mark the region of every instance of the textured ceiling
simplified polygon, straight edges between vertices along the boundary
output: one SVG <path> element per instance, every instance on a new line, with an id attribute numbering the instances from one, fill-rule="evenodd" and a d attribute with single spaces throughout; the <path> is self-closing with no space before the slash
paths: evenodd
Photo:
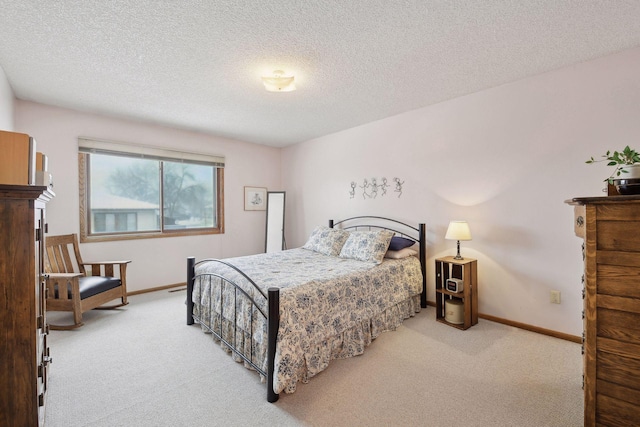
<path id="1" fill-rule="evenodd" d="M 530 76 L 640 45 L 640 1 L 552 0 L 336 0 L 314 1 L 290 0 L 137 0 L 0 0 L 0 63 L 17 98 L 79 110 L 158 123 L 266 145 L 285 146 Z M 259 77 L 278 68 L 295 74 L 298 91 L 288 93 L 265 92 Z"/>

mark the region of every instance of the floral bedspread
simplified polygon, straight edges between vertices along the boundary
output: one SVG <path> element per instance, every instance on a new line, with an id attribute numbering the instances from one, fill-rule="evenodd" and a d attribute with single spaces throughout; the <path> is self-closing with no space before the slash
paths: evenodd
<path id="1" fill-rule="evenodd" d="M 280 252 L 225 259 L 224 261 L 236 266 L 255 282 L 266 294 L 269 287 L 280 287 L 280 322 L 275 360 L 274 392 L 294 392 L 298 381 L 305 382 L 326 368 L 332 359 L 351 357 L 363 353 L 366 346 L 382 332 L 395 329 L 405 319 L 420 311 L 420 295 L 422 288 L 422 276 L 419 260 L 415 257 L 396 260 L 387 259 L 380 265 L 349 259 L 323 255 L 313 251 L 299 248 Z M 241 300 L 224 297 L 221 316 L 219 312 L 221 294 L 218 286 L 212 286 L 212 280 L 196 281 L 193 294 L 194 314 L 209 327 L 222 327 L 227 335 L 235 337 L 236 346 L 245 353 L 257 358 L 257 364 L 266 370 L 266 323 Z M 230 276 L 243 283 L 240 274 L 219 263 L 203 263 L 196 266 L 196 275 L 207 272 Z M 242 285 L 246 292 L 253 296 L 258 293 L 250 287 Z M 234 316 L 240 332 L 231 325 Z"/>

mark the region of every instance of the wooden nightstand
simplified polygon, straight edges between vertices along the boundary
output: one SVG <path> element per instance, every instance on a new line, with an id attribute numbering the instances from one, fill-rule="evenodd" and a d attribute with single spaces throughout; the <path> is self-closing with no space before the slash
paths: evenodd
<path id="1" fill-rule="evenodd" d="M 478 323 L 478 294 L 477 271 L 477 260 L 469 258 L 465 258 L 461 260 L 457 260 L 452 256 L 436 259 L 436 317 L 437 321 L 441 322 L 459 329 L 465 330 Z M 445 309 L 450 305 L 450 309 L 462 308 L 463 315 L 459 323 L 453 323 L 447 320 L 448 317 Z M 462 280 L 463 291 L 459 292 L 452 292 L 446 289 L 447 279 L 451 278 Z"/>

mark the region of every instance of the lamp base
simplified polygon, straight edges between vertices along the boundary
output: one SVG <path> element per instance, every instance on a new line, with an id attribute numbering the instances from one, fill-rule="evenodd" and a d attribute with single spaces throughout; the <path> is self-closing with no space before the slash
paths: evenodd
<path id="1" fill-rule="evenodd" d="M 462 260 L 465 259 L 461 256 L 460 251 L 460 242 L 461 241 L 457 240 L 457 255 L 452 259 L 457 260 Z"/>

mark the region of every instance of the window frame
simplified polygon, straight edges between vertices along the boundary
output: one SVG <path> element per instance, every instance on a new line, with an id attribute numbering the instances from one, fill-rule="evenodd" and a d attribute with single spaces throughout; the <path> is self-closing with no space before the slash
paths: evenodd
<path id="1" fill-rule="evenodd" d="M 90 233 L 90 209 L 89 205 L 90 195 L 89 174 L 88 163 L 91 152 L 79 151 L 78 156 L 79 184 L 79 206 L 80 228 L 80 243 L 96 242 L 117 241 L 186 236 L 220 234 L 224 234 L 224 166 L 220 166 L 212 165 L 216 170 L 215 182 L 216 186 L 215 190 L 216 194 L 216 213 L 217 223 L 215 227 L 171 230 L 164 230 L 162 224 L 160 230 L 156 231 L 149 231 L 118 233 L 111 234 L 107 233 L 93 234 Z M 175 159 L 168 157 L 163 160 L 168 161 L 178 161 L 181 159 L 177 155 Z M 141 147 L 132 144 L 131 147 Z M 117 150 L 112 153 L 117 156 Z"/>

